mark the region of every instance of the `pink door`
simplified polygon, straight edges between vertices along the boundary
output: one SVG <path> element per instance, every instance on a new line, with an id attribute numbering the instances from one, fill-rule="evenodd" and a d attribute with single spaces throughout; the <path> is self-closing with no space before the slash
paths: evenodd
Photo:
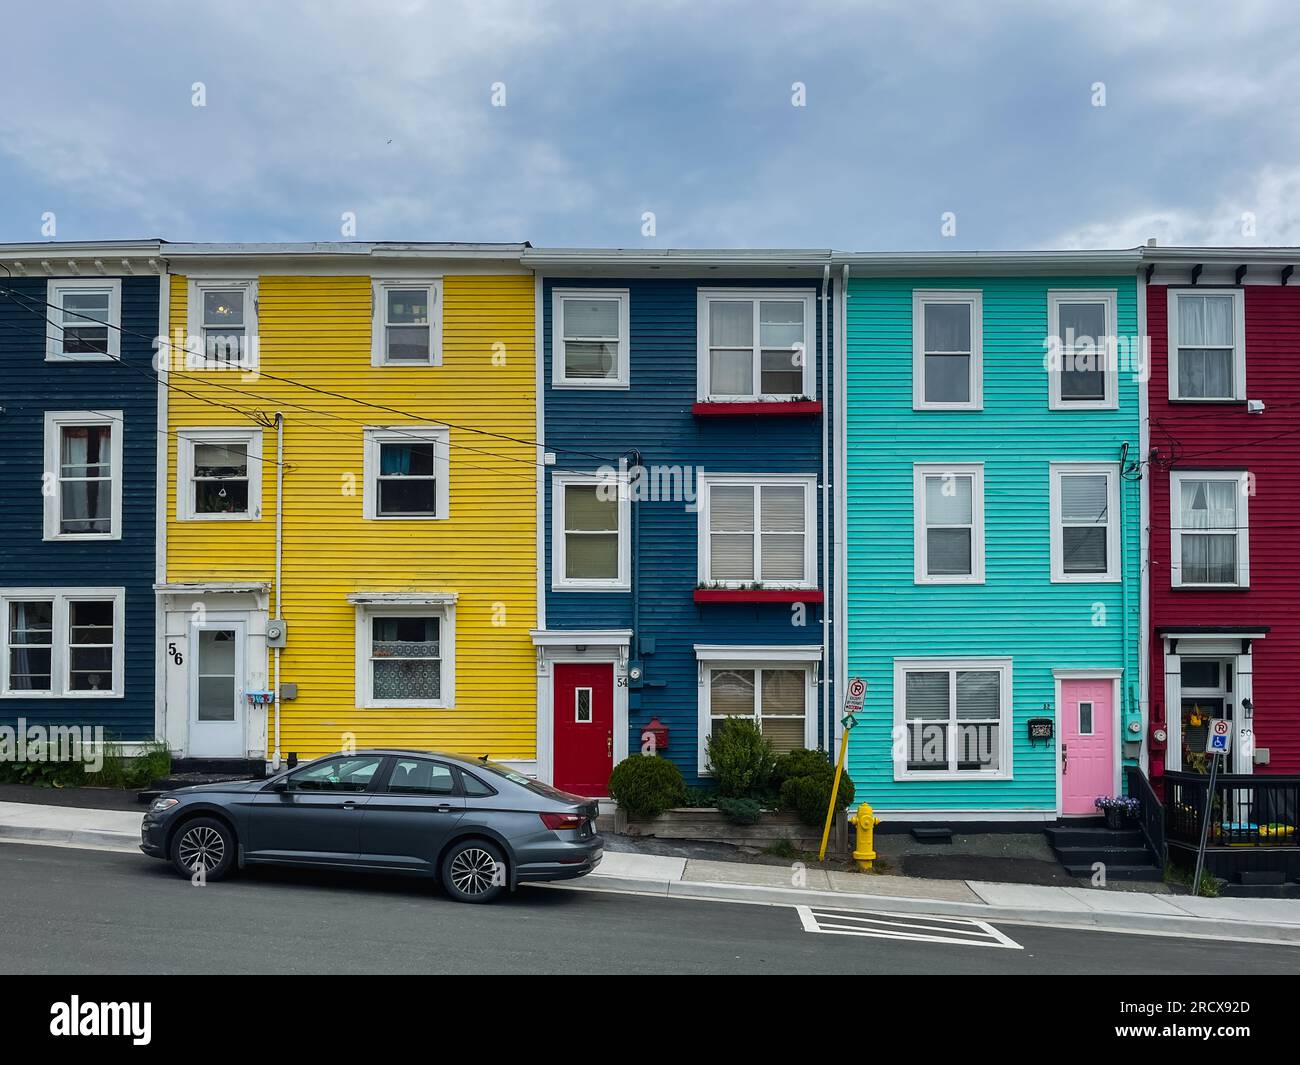
<path id="1" fill-rule="evenodd" d="M 1062 680 L 1060 715 L 1062 813 L 1098 815 L 1094 800 L 1100 796 L 1114 794 L 1114 780 L 1113 685 L 1111 680 Z"/>

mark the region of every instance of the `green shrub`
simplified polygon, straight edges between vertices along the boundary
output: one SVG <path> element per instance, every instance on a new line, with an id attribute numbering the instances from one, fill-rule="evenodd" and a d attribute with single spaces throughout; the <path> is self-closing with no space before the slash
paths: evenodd
<path id="1" fill-rule="evenodd" d="M 84 763 L 78 759 L 69 761 L 46 760 L 55 753 L 47 752 L 45 743 L 28 743 L 25 750 L 26 758 L 22 761 L 0 761 L 0 783 L 15 783 L 41 787 L 76 787 L 83 783 L 86 775 Z"/>
<path id="2" fill-rule="evenodd" d="M 749 798 L 724 798 L 717 799 L 716 804 L 717 809 L 725 815 L 729 822 L 739 825 L 747 825 L 756 823 L 760 818 L 763 807 L 759 801 Z"/>
<path id="3" fill-rule="evenodd" d="M 610 795 L 634 818 L 652 818 L 673 807 L 681 805 L 686 801 L 686 790 L 683 777 L 676 765 L 662 757 L 637 754 L 626 759 L 614 768 L 609 781 Z"/>
<path id="4" fill-rule="evenodd" d="M 139 755 L 131 757 L 123 755 L 121 745 L 114 743 L 105 744 L 102 766 L 97 772 L 87 774 L 86 783 L 94 786 L 135 790 L 145 788 L 155 780 L 165 777 L 171 772 L 171 755 L 165 743 L 152 741 L 143 745 Z"/>
<path id="5" fill-rule="evenodd" d="M 776 762 L 774 785 L 777 789 L 788 779 L 796 777 L 815 775 L 832 767 L 825 752 L 819 749 L 799 748 L 777 757 Z"/>
<path id="6" fill-rule="evenodd" d="M 795 811 L 803 823 L 812 826 L 820 826 L 824 824 L 834 781 L 834 768 L 826 764 L 823 769 L 808 775 L 786 778 L 781 787 L 781 801 L 783 808 Z M 855 792 L 853 783 L 846 770 L 841 776 L 836 801 L 838 809 L 853 804 Z"/>
<path id="7" fill-rule="evenodd" d="M 708 768 L 716 780 L 717 794 L 724 798 L 751 798 L 764 792 L 771 784 L 775 767 L 775 759 L 770 744 L 763 736 L 755 722 L 745 717 L 723 720 L 706 742 L 706 757 Z"/>

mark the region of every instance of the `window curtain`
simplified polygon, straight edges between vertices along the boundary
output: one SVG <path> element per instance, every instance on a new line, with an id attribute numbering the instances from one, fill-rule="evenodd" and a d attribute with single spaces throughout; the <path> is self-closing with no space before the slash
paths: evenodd
<path id="1" fill-rule="evenodd" d="M 1181 508 L 1182 530 L 1212 529 L 1235 530 L 1237 526 L 1236 498 L 1238 487 L 1237 480 L 1206 480 L 1202 481 L 1186 481 L 1182 483 Z"/>
<path id="2" fill-rule="evenodd" d="M 1234 300 L 1225 296 L 1178 296 L 1178 364 L 1179 394 L 1188 397 L 1231 397 L 1233 390 Z"/>

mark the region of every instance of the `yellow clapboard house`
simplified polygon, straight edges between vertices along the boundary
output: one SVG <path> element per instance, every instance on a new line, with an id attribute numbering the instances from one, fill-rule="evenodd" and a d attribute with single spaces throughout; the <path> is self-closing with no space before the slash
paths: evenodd
<path id="1" fill-rule="evenodd" d="M 533 281 L 513 245 L 348 245 L 174 245 L 169 248 L 168 367 L 162 389 L 167 428 L 165 544 L 158 579 L 166 740 L 175 753 L 201 759 L 308 758 L 347 747 L 408 746 L 482 754 L 530 768 L 535 755 L 535 661 L 529 633 L 537 624 L 537 467 Z"/>

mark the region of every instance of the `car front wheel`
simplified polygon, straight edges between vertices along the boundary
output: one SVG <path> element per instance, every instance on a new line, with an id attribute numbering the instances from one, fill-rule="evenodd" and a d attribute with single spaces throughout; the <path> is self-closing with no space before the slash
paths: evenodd
<path id="1" fill-rule="evenodd" d="M 197 818 L 183 824 L 176 832 L 172 842 L 171 859 L 178 872 L 187 877 L 205 880 L 219 880 L 228 873 L 235 861 L 235 839 L 229 827 L 215 818 Z"/>
<path id="2" fill-rule="evenodd" d="M 507 888 L 507 869 L 504 857 L 499 847 L 485 840 L 471 839 L 456 844 L 447 852 L 442 861 L 440 880 L 444 890 L 451 898 L 459 902 L 484 903 L 497 899 Z"/>

